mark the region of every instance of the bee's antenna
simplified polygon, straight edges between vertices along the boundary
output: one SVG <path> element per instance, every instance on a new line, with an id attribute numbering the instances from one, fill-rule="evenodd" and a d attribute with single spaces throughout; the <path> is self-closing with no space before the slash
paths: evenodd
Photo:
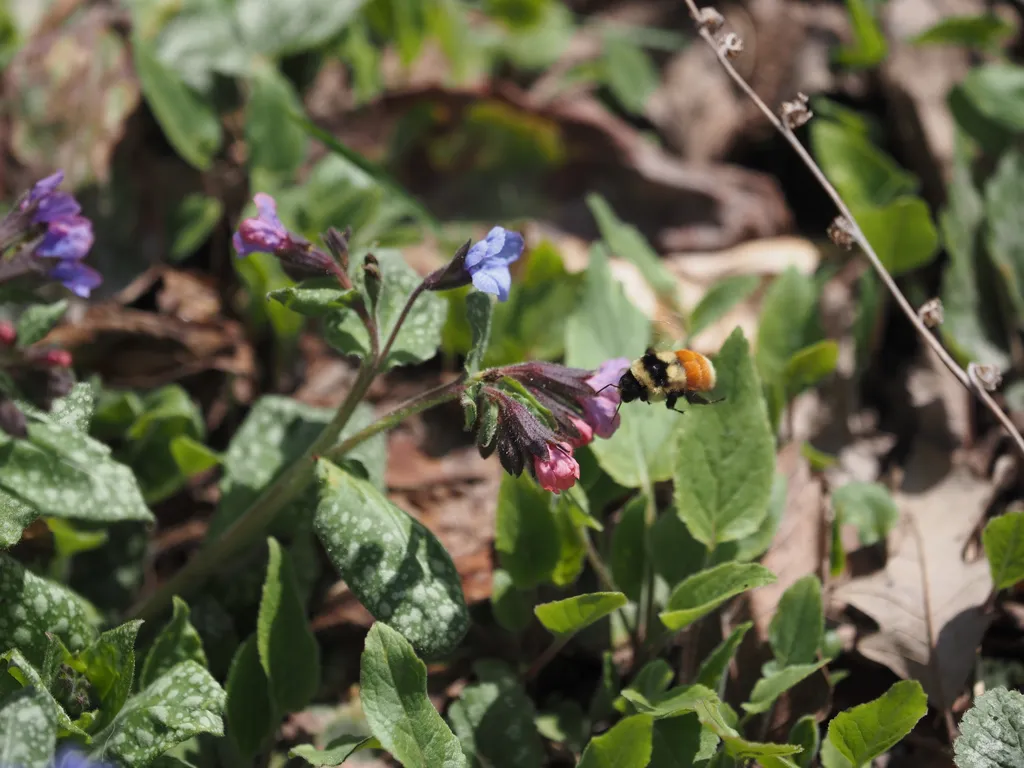
<path id="1" fill-rule="evenodd" d="M 619 386 L 615 383 L 611 383 L 606 385 L 600 389 L 596 391 L 596 394 L 600 394 L 602 392 L 606 389 L 610 388 L 614 388 L 619 389 Z"/>
<path id="2" fill-rule="evenodd" d="M 621 409 L 623 402 L 620 400 L 620 401 L 613 416 L 613 420 L 618 414 L 620 409 Z"/>

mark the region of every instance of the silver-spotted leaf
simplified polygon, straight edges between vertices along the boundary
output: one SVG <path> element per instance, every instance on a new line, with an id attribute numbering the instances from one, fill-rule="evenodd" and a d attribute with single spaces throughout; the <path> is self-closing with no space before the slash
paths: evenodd
<path id="1" fill-rule="evenodd" d="M 175 594 L 173 598 L 172 617 L 159 633 L 146 654 L 139 680 L 140 688 L 147 686 L 179 663 L 188 660 L 194 661 L 202 666 L 207 668 L 207 659 L 199 633 L 189 620 L 190 612 L 188 604 Z"/>
<path id="2" fill-rule="evenodd" d="M 997 687 L 986 691 L 974 701 L 973 705 L 965 714 L 960 724 L 960 735 L 954 743 L 954 761 L 958 768 L 1018 768 L 1024 765 L 1024 696 L 1018 691 Z"/>
<path id="3" fill-rule="evenodd" d="M 50 768 L 56 740 L 57 727 L 51 705 L 44 692 L 33 688 L 25 688 L 0 701 L 0 765 L 22 768 Z"/>

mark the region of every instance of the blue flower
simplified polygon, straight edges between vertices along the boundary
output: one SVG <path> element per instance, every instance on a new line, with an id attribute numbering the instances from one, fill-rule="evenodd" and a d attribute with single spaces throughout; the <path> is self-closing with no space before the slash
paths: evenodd
<path id="1" fill-rule="evenodd" d="M 238 256 L 245 257 L 255 252 L 278 253 L 292 245 L 294 239 L 278 217 L 276 211 L 276 201 L 270 195 L 259 193 L 253 197 L 259 212 L 257 217 L 243 220 L 234 235 L 232 241 Z"/>
<path id="2" fill-rule="evenodd" d="M 59 260 L 49 271 L 48 277 L 62 284 L 80 297 L 87 298 L 93 290 L 103 282 L 100 273 L 78 260 Z"/>
<path id="3" fill-rule="evenodd" d="M 110 764 L 105 762 L 95 761 L 88 757 L 86 754 L 75 747 L 69 746 L 63 746 L 59 748 L 55 758 L 54 768 L 115 768 Z"/>
<path id="4" fill-rule="evenodd" d="M 511 283 L 509 265 L 520 257 L 524 247 L 524 240 L 521 234 L 496 226 L 487 235 L 484 239 L 471 246 L 465 257 L 464 266 L 471 276 L 473 285 L 480 291 L 497 296 L 500 302 L 508 299 Z"/>
<path id="5" fill-rule="evenodd" d="M 79 260 L 85 257 L 93 244 L 94 238 L 91 222 L 83 216 L 72 215 L 51 221 L 42 240 L 35 250 L 36 256 L 66 260 Z"/>
<path id="6" fill-rule="evenodd" d="M 57 187 L 62 183 L 64 177 L 63 170 L 56 173 L 37 182 L 21 205 L 21 210 L 32 208 L 31 222 L 35 224 L 52 222 L 59 219 L 77 215 L 81 209 L 80 205 L 71 194 L 57 191 Z"/>

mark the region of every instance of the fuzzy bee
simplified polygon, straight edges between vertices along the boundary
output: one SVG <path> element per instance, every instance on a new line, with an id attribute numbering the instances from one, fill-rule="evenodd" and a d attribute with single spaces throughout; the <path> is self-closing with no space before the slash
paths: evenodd
<path id="1" fill-rule="evenodd" d="M 716 384 L 716 374 L 712 362 L 705 356 L 692 350 L 687 349 L 656 351 L 649 347 L 643 356 L 635 360 L 621 377 L 618 383 L 622 403 L 638 400 L 649 403 L 665 401 L 667 409 L 674 410 L 677 400 L 684 399 L 691 404 L 709 405 L 725 399 L 708 400 L 701 394 L 713 390 Z"/>

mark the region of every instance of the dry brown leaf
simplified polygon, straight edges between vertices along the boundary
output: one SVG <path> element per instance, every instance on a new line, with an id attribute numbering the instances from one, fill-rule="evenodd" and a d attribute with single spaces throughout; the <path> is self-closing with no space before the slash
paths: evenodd
<path id="1" fill-rule="evenodd" d="M 902 517 L 888 540 L 888 556 L 885 569 L 838 586 L 833 596 L 837 604 L 849 605 L 869 616 L 878 624 L 878 630 L 858 641 L 857 648 L 865 657 L 891 668 L 899 677 L 919 680 L 933 704 L 947 710 L 965 684 L 976 657 L 977 647 L 990 621 L 982 607 L 993 585 L 985 557 L 967 561 L 961 556 L 973 528 L 991 500 L 991 484 L 973 476 L 965 467 L 955 466 L 939 478 L 936 472 L 948 459 L 935 448 L 922 444 L 909 462 L 902 490 L 895 497 Z"/>

